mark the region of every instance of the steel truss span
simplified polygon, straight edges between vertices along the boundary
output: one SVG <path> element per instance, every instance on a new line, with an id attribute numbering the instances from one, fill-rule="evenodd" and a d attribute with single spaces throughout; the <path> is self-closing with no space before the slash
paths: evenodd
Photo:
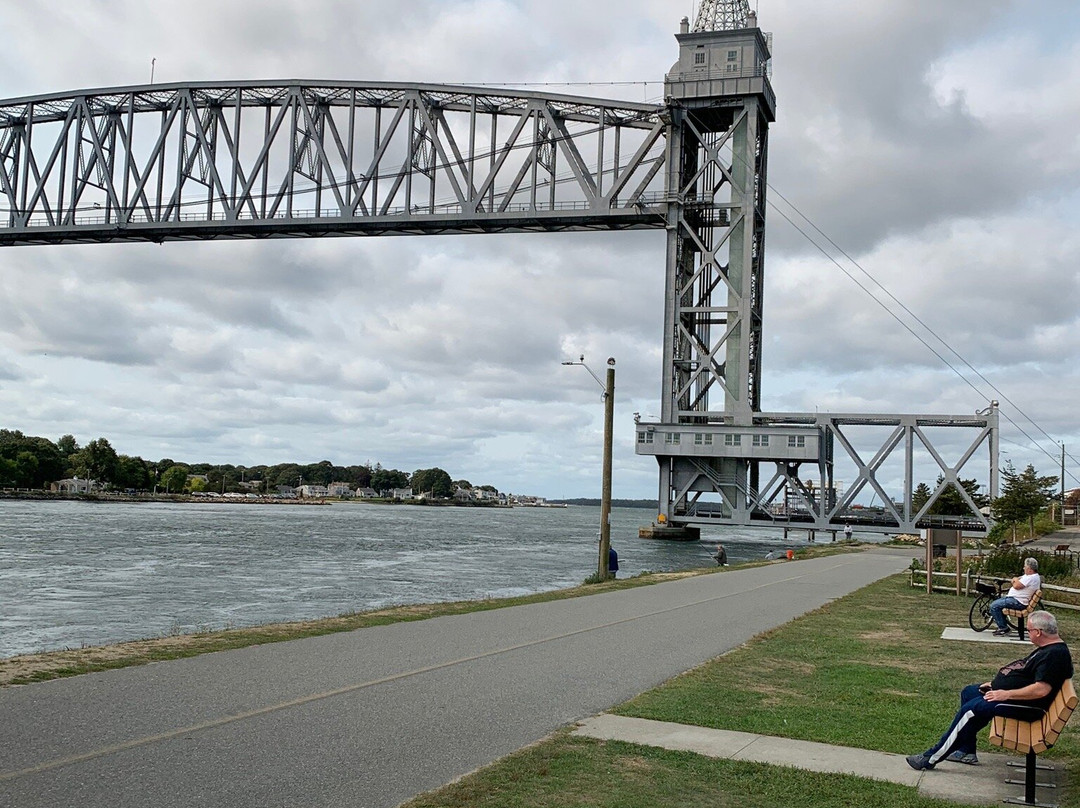
<path id="1" fill-rule="evenodd" d="M 979 474 L 978 467 L 998 456 L 998 409 L 995 404 L 973 416 L 943 415 L 796 413 L 756 413 L 750 425 L 636 422 L 638 454 L 654 454 L 670 465 L 673 486 L 671 521 L 685 525 L 752 525 L 835 531 L 849 524 L 864 531 L 913 534 L 924 528 L 948 528 L 980 533 L 989 530 L 991 522 L 963 486 L 963 474 Z M 963 514 L 932 516 L 935 504 L 951 490 L 961 499 Z M 917 504 L 914 494 L 920 472 L 939 479 L 925 501 Z M 877 509 L 856 505 L 857 496 L 871 491 Z M 989 490 L 998 490 L 996 463 L 990 467 Z M 850 474 L 843 489 L 835 476 L 838 466 Z M 731 461 L 726 469 L 709 461 L 719 455 Z M 886 481 L 893 475 L 902 478 L 898 490 Z M 864 428 L 874 430 L 869 436 L 857 433 Z M 922 458 L 921 470 L 915 470 L 916 458 Z M 762 480 L 760 487 L 749 484 L 752 479 Z"/>
<path id="2" fill-rule="evenodd" d="M 371 83 L 288 83 L 171 84 L 102 89 L 0 101 L 0 245 L 275 237 L 664 228 L 666 209 L 663 193 L 666 126 L 662 107 L 579 97 L 439 85 Z"/>

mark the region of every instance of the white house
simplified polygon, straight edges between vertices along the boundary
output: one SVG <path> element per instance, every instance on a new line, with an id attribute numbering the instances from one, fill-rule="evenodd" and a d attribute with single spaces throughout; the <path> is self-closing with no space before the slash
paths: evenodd
<path id="1" fill-rule="evenodd" d="M 359 498 L 377 498 L 379 494 L 373 489 L 369 487 L 365 488 L 360 488 L 356 489 L 355 496 Z"/>
<path id="2" fill-rule="evenodd" d="M 296 490 L 301 498 L 323 498 L 329 496 L 329 491 L 326 486 L 318 485 L 303 485 Z"/>
<path id="3" fill-rule="evenodd" d="M 411 488 L 394 488 L 391 492 L 391 497 L 395 499 L 413 499 L 414 495 Z"/>
<path id="4" fill-rule="evenodd" d="M 91 479 L 74 477 L 72 478 L 59 480 L 51 485 L 51 489 L 56 492 L 63 493 L 89 493 L 99 488 L 99 484 Z"/>
<path id="5" fill-rule="evenodd" d="M 353 497 L 353 490 L 350 484 L 346 482 L 331 482 L 327 487 L 328 495 L 334 497 Z"/>

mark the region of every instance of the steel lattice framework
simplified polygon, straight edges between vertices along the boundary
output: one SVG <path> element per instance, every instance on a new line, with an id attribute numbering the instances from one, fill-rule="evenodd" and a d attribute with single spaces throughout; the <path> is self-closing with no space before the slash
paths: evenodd
<path id="1" fill-rule="evenodd" d="M 576 97 L 436 85 L 289 82 L 278 84 L 246 83 L 149 85 L 0 101 L 0 244 L 416 233 L 535 231 L 663 227 L 662 187 L 665 125 L 657 106 Z"/>
<path id="2" fill-rule="evenodd" d="M 775 98 L 769 81 L 770 37 L 760 30 L 746 0 L 703 0 L 693 31 L 685 19 L 679 36 L 680 57 L 665 79 L 670 125 L 666 170 L 668 230 L 665 299 L 664 361 L 660 420 L 637 423 L 637 453 L 656 457 L 659 468 L 659 505 L 664 524 L 680 529 L 702 525 L 797 525 L 809 530 L 834 530 L 852 521 L 869 530 L 911 533 L 930 526 L 985 530 L 990 523 L 963 487 L 960 474 L 988 456 L 990 496 L 997 494 L 997 409 L 993 406 L 972 416 L 880 414 L 819 415 L 815 413 L 766 414 L 761 411 L 761 396 L 765 228 L 769 126 L 775 119 Z M 915 459 L 942 479 L 927 501 L 916 506 L 913 494 Z M 956 489 L 967 513 L 943 519 L 928 516 L 933 505 L 950 489 Z M 934 436 L 943 430 L 957 435 L 966 429 L 972 440 L 962 445 L 960 461 L 951 464 Z M 873 516 L 855 505 L 855 497 L 866 490 L 883 503 Z M 836 476 L 837 463 L 850 475 L 843 494 Z M 886 477 L 903 488 L 888 491 L 882 481 Z"/>
<path id="3" fill-rule="evenodd" d="M 746 28 L 748 19 L 751 13 L 749 0 L 702 0 L 693 28 L 693 32 L 734 30 Z"/>

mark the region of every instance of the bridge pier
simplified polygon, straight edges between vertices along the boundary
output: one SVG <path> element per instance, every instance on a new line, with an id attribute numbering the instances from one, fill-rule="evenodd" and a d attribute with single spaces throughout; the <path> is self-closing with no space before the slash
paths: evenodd
<path id="1" fill-rule="evenodd" d="M 648 526 L 639 527 L 639 538 L 643 538 L 687 542 L 700 540 L 700 529 L 692 526 L 674 525 L 658 525 L 654 523 Z"/>

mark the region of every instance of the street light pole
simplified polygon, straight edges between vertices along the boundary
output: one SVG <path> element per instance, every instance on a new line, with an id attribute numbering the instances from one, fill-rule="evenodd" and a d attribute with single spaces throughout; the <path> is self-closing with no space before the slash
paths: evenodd
<path id="1" fill-rule="evenodd" d="M 609 563 L 612 465 L 613 423 L 615 378 L 615 358 L 609 358 L 605 385 L 585 363 L 583 354 L 578 361 L 564 361 L 562 365 L 579 365 L 585 368 L 604 391 L 602 395 L 605 413 L 602 483 L 601 516 L 600 535 L 597 576 L 601 580 L 605 580 L 610 576 Z"/>
<path id="2" fill-rule="evenodd" d="M 613 420 L 615 377 L 615 359 L 609 357 L 604 398 L 605 412 L 602 487 L 600 543 L 598 565 L 598 574 L 602 580 L 609 577 L 610 523 L 612 471 Z"/>

